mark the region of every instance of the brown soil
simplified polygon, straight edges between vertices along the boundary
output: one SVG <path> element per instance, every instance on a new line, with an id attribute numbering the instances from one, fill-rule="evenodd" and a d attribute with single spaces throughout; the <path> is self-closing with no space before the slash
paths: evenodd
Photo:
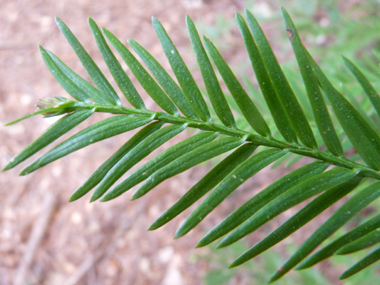
<path id="1" fill-rule="evenodd" d="M 197 256 L 209 253 L 209 249 L 193 249 L 203 234 L 239 205 L 276 178 L 284 174 L 285 170 L 266 170 L 246 184 L 240 192 L 240 196 L 234 195 L 223 204 L 195 230 L 179 240 L 173 240 L 174 232 L 190 212 L 189 210 L 161 229 L 151 232 L 146 231 L 150 224 L 192 186 L 203 175 L 210 164 L 190 170 L 169 180 L 138 201 L 130 202 L 132 190 L 118 199 L 107 203 L 88 203 L 89 195 L 73 203 L 67 202 L 72 192 L 106 159 L 131 136 L 132 132 L 96 144 L 53 163 L 30 175 L 18 177 L 22 166 L 0 174 L 0 226 L 0 284 L 58 284 L 201 284 L 203 275 L 211 265 Z M 104 26 L 125 42 L 129 38 L 135 39 L 154 55 L 164 66 L 169 67 L 151 25 L 151 16 L 159 18 L 189 65 L 193 66 L 194 58 L 190 51 L 184 20 L 187 13 L 195 22 L 200 19 L 207 24 L 215 24 L 216 14 L 231 20 L 234 16 L 234 11 L 242 9 L 244 1 L 147 0 L 135 1 L 91 1 L 87 0 L 49 1 L 12 1 L 2 0 L 0 12 L 0 98 L 0 167 L 3 168 L 8 161 L 42 133 L 55 119 L 32 118 L 10 127 L 4 127 L 4 124 L 35 110 L 34 106 L 40 97 L 67 96 L 45 67 L 38 50 L 37 44 L 52 51 L 71 67 L 87 78 L 75 55 L 54 23 L 54 17 L 58 16 L 70 27 L 104 71 L 106 70 L 93 41 L 86 19 L 91 16 L 100 26 Z M 230 53 L 224 52 L 231 65 L 240 63 L 247 58 L 241 46 L 238 31 L 233 30 L 226 36 L 230 37 Z M 77 129 L 81 129 L 105 116 L 96 115 Z M 272 229 L 292 214 L 293 210 L 271 225 Z M 251 240 L 256 241 L 267 233 L 260 230 Z M 147 107 L 154 109 L 153 102 L 145 96 Z M 304 237 L 294 236 L 293 240 L 299 241 Z M 181 140 L 181 135 L 170 143 Z M 194 74 L 199 80 L 199 71 Z M 235 279 L 236 284 L 244 284 Z M 328 277 L 335 279 L 337 274 Z"/>

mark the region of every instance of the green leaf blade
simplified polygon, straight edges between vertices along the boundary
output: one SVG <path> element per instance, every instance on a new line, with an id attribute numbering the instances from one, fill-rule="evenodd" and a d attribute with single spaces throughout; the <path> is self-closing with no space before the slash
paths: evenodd
<path id="1" fill-rule="evenodd" d="M 44 166 L 49 163 L 54 161 L 75 151 L 94 143 L 139 127 L 145 125 L 153 120 L 150 118 L 133 118 L 125 116 L 115 116 L 99 122 L 87 128 L 71 137 L 57 146 L 35 161 L 29 165 L 22 171 L 20 175 L 26 175 Z"/>
<path id="2" fill-rule="evenodd" d="M 311 202 L 291 218 L 279 227 L 269 235 L 243 254 L 232 263 L 230 267 L 235 267 L 257 256 L 281 241 L 296 231 L 343 197 L 353 190 L 360 182 L 362 178 L 354 177 L 346 182 L 326 191 Z"/>
<path id="3" fill-rule="evenodd" d="M 263 60 L 251 34 L 246 23 L 241 15 L 237 13 L 236 17 L 240 31 L 242 35 L 249 57 L 262 93 L 278 129 L 285 140 L 291 143 L 297 143 L 297 137 L 295 132 L 292 126 L 278 97 L 278 95 L 270 79 Z"/>
<path id="4" fill-rule="evenodd" d="M 128 42 L 135 51 L 144 62 L 151 72 L 157 81 L 172 100 L 178 108 L 186 117 L 194 119 L 198 119 L 198 117 L 187 99 L 179 87 L 170 76 L 167 72 L 150 53 L 135 41 L 129 39 Z"/>
<path id="5" fill-rule="evenodd" d="M 241 138 L 228 137 L 224 138 L 221 138 L 215 141 L 211 142 L 196 149 L 186 154 L 175 160 L 166 166 L 162 168 L 153 174 L 140 186 L 132 196 L 132 200 L 136 199 L 144 195 L 156 186 L 163 181 L 188 169 L 192 167 L 210 159 L 235 148 L 244 143 L 247 138 Z"/>
<path id="6" fill-rule="evenodd" d="M 205 246 L 226 234 L 244 222 L 264 206 L 274 199 L 294 186 L 301 181 L 305 180 L 315 175 L 322 173 L 329 165 L 328 163 L 317 162 L 313 162 L 290 173 L 281 178 L 264 189 L 241 206 L 205 235 L 196 246 L 199 247 Z"/>
<path id="7" fill-rule="evenodd" d="M 336 211 L 334 213 L 326 222 L 313 233 L 289 259 L 276 273 L 269 281 L 275 281 L 286 273 L 295 266 L 309 254 L 328 237 L 346 223 L 370 203 L 380 196 L 380 181 L 375 183 L 356 194 L 347 202 Z"/>
<path id="8" fill-rule="evenodd" d="M 153 122 L 145 127 L 136 134 L 130 139 L 119 149 L 92 174 L 72 195 L 69 200 L 70 203 L 82 197 L 86 194 L 102 180 L 105 176 L 117 162 L 147 137 L 162 127 L 164 123 L 162 122 Z"/>
<path id="9" fill-rule="evenodd" d="M 357 174 L 356 171 L 338 168 L 336 168 L 329 171 L 314 176 L 296 185 L 270 202 L 262 208 L 250 218 L 229 234 L 222 240 L 218 247 L 224 247 L 233 243 L 254 231 L 281 213 L 294 206 L 324 191 L 343 183 L 352 178 Z"/>
<path id="10" fill-rule="evenodd" d="M 255 131 L 261 135 L 267 137 L 271 137 L 271 133 L 267 124 L 257 108 L 244 89 L 230 68 L 224 60 L 216 48 L 210 40 L 204 37 L 204 41 L 206 48 L 223 79 L 239 107 L 239 108 L 248 122 Z"/>
<path id="11" fill-rule="evenodd" d="M 176 107 L 150 75 L 127 48 L 121 43 L 119 39 L 115 37 L 112 33 L 105 29 L 103 29 L 104 34 L 114 47 L 115 48 L 141 85 L 150 97 L 165 111 L 170 114 L 175 115 L 179 115 L 178 111 Z"/>
<path id="12" fill-rule="evenodd" d="M 299 139 L 307 146 L 314 149 L 318 148 L 312 131 L 303 111 L 280 66 L 265 36 L 253 15 L 246 9 L 246 14 L 249 26 L 261 55 L 263 59 L 265 59 L 264 63 L 267 69 L 270 78 L 287 115 Z"/>
<path id="13" fill-rule="evenodd" d="M 343 59 L 346 65 L 356 78 L 358 82 L 359 82 L 366 94 L 370 100 L 378 115 L 380 118 L 380 99 L 378 94 L 367 78 L 357 66 L 353 64 L 350 60 L 345 57 L 343 57 Z"/>
<path id="14" fill-rule="evenodd" d="M 363 259 L 361 260 L 349 269 L 344 272 L 339 278 L 339 280 L 342 280 L 347 278 L 357 273 L 376 262 L 380 260 L 380 248 L 379 248 Z"/>
<path id="15" fill-rule="evenodd" d="M 204 83 L 212 105 L 218 117 L 224 125 L 228 126 L 226 127 L 236 128 L 236 126 L 234 118 L 227 102 L 225 98 L 210 61 L 202 44 L 201 40 L 194 24 L 192 20 L 187 15 L 186 20 L 188 31 L 190 38 L 196 57 L 198 64 L 200 68 Z"/>
<path id="16" fill-rule="evenodd" d="M 363 159 L 369 166 L 377 170 L 380 170 L 380 138 L 376 131 L 372 129 L 366 121 L 354 107 L 335 89 L 324 74 L 311 56 L 309 54 L 309 60 L 318 79 L 329 100 L 340 123 L 352 144 Z"/>
<path id="17" fill-rule="evenodd" d="M 88 74 L 102 93 L 104 97 L 110 104 L 115 105 L 121 105 L 120 99 L 111 85 L 107 80 L 103 74 L 87 52 L 80 43 L 63 21 L 56 17 L 56 23 L 59 28 L 69 43 L 72 48 L 75 52 Z"/>
<path id="18" fill-rule="evenodd" d="M 11 169 L 54 141 L 72 129 L 91 116 L 94 112 L 94 110 L 81 110 L 83 111 L 78 111 L 72 114 L 68 114 L 60 119 L 51 126 L 41 135 L 16 156 L 5 166 L 3 170 Z"/>
<path id="19" fill-rule="evenodd" d="M 20 118 L 10 122 L 4 125 L 6 126 L 10 126 L 20 122 L 24 120 L 34 116 L 43 114 L 47 112 L 54 112 L 56 109 L 54 107 L 50 107 L 52 108 L 37 110 L 39 111 L 34 112 Z"/>
<path id="20" fill-rule="evenodd" d="M 192 150 L 202 145 L 211 142 L 220 134 L 216 133 L 206 132 L 202 132 L 179 143 L 173 146 L 159 154 L 159 155 L 142 166 L 120 183 L 105 194 L 101 201 L 108 201 L 117 197 L 139 183 L 146 179 L 156 171 L 163 167 L 172 161 Z"/>
<path id="21" fill-rule="evenodd" d="M 377 229 L 380 228 L 380 214 L 352 230 L 336 240 L 323 248 L 311 256 L 302 261 L 296 268 L 296 270 L 303 269 L 310 267 L 330 257 L 341 248 L 350 243 L 356 240 Z"/>
<path id="22" fill-rule="evenodd" d="M 187 233 L 199 223 L 227 197 L 249 178 L 274 161 L 286 154 L 288 150 L 265 150 L 249 158 L 229 174 L 211 193 L 189 216 L 176 232 L 175 238 L 181 237 Z"/>
<path id="23" fill-rule="evenodd" d="M 55 63 L 52 59 L 49 54 L 44 48 L 40 46 L 39 49 L 43 59 L 46 65 L 51 73 L 57 81 L 64 89 L 66 91 L 74 98 L 79 101 L 88 101 L 89 98 L 87 94 L 86 94 L 73 82 L 69 79 Z"/>
<path id="24" fill-rule="evenodd" d="M 335 253 L 338 255 L 343 255 L 352 253 L 372 246 L 380 242 L 380 229 L 377 229 L 362 237 L 355 241 L 350 243 L 342 248 Z"/>
<path id="25" fill-rule="evenodd" d="M 110 71 L 118 86 L 127 100 L 136 108 L 142 109 L 146 109 L 143 101 L 138 93 L 134 87 L 131 81 L 127 75 L 124 71 L 114 55 L 107 44 L 99 28 L 93 19 L 89 18 L 89 24 L 93 35 L 99 50 Z"/>
<path id="26" fill-rule="evenodd" d="M 174 73 L 181 87 L 183 92 L 193 109 L 201 120 L 207 122 L 211 122 L 211 117 L 206 103 L 195 82 L 195 81 L 180 55 L 179 55 L 178 51 L 164 29 L 160 22 L 156 18 L 152 17 L 153 26 L 160 41 L 164 51 L 168 59 Z"/>
<path id="27" fill-rule="evenodd" d="M 290 33 L 290 40 L 300 69 L 310 102 L 318 129 L 328 150 L 335 155 L 340 157 L 344 157 L 343 150 L 338 137 L 336 133 L 329 114 L 317 81 L 310 64 L 307 55 L 304 51 L 304 47 L 301 41 L 297 31 L 290 17 L 286 11 L 282 10 L 287 31 Z"/>
<path id="28" fill-rule="evenodd" d="M 51 52 L 47 50 L 45 50 L 47 54 L 48 54 L 50 58 L 55 64 L 59 70 L 57 70 L 57 72 L 61 71 L 65 76 L 81 89 L 86 95 L 87 96 L 95 102 L 97 103 L 104 104 L 109 104 L 109 102 L 98 89 L 88 82 L 81 77 L 71 69 L 64 63 L 54 54 Z"/>
<path id="29" fill-rule="evenodd" d="M 162 226 L 168 222 L 173 219 L 185 210 L 192 205 L 202 197 L 209 191 L 218 184 L 233 170 L 243 162 L 253 153 L 257 146 L 250 144 L 244 144 L 236 150 L 211 170 L 183 196 L 169 209 L 164 213 L 150 226 L 149 230 L 154 230 Z"/>
<path id="30" fill-rule="evenodd" d="M 170 125 L 159 130 L 150 135 L 134 148 L 120 159 L 111 169 L 100 183 L 94 192 L 91 198 L 91 201 L 94 201 L 102 196 L 122 175 L 149 154 L 169 140 L 177 135 L 183 131 L 187 127 L 187 123 L 182 125 Z"/>

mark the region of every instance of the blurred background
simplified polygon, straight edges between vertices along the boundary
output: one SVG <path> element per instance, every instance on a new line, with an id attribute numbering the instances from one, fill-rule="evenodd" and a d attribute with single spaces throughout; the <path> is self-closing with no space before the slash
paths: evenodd
<path id="1" fill-rule="evenodd" d="M 299 208 L 291 209 L 246 239 L 227 249 L 216 251 L 214 246 L 194 250 L 200 237 L 245 201 L 278 178 L 304 164 L 307 160 L 291 161 L 275 169 L 265 169 L 246 183 L 222 204 L 194 230 L 180 240 L 173 240 L 174 232 L 194 207 L 160 229 L 148 233 L 147 229 L 154 220 L 198 181 L 212 165 L 212 162 L 190 170 L 163 183 L 142 199 L 130 203 L 131 191 L 117 199 L 106 203 L 89 203 L 89 196 L 68 204 L 70 195 L 90 174 L 134 133 L 130 132 L 93 145 L 57 161 L 27 176 L 17 176 L 24 165 L 0 174 L 0 284 L 161 284 L 165 285 L 206 284 L 263 284 L 306 237 L 340 205 L 333 206 L 309 225 L 260 257 L 234 270 L 227 270 L 228 266 L 235 258 L 294 214 Z M 186 31 L 185 17 L 186 13 L 194 20 L 201 34 L 208 36 L 220 50 L 226 60 L 240 77 L 252 78 L 247 55 L 235 21 L 235 11 L 242 12 L 246 7 L 258 18 L 281 63 L 294 75 L 298 76 L 293 54 L 282 23 L 280 7 L 284 6 L 293 18 L 306 45 L 332 80 L 349 91 L 353 98 L 361 92 L 343 68 L 340 53 L 351 58 L 370 74 L 378 73 L 380 14 L 379 1 L 346 0 L 280 1 L 207 0 L 103 1 L 76 0 L 58 1 L 41 0 L 23 1 L 0 0 L 0 167 L 3 168 L 10 159 L 41 134 L 57 118 L 45 119 L 34 117 L 10 127 L 3 127 L 6 123 L 34 111 L 36 102 L 43 97 L 67 96 L 45 67 L 38 51 L 38 44 L 55 53 L 69 66 L 86 78 L 86 73 L 53 21 L 57 15 L 67 24 L 110 79 L 87 24 L 88 16 L 115 34 L 122 42 L 132 37 L 153 54 L 165 68 L 170 68 L 151 25 L 151 16 L 158 18 L 162 23 L 201 86 L 201 79 Z M 360 258 L 360 254 L 348 259 L 344 257 L 324 262 L 310 270 L 291 273 L 277 283 L 285 284 L 377 284 L 380 277 L 378 265 L 344 282 L 335 281 L 345 268 Z M 351 226 L 361 222 L 380 208 L 375 204 L 358 216 Z M 69 136 L 104 117 L 98 113 L 65 137 Z M 147 107 L 155 109 L 153 102 L 142 92 Z M 170 142 L 173 144 L 189 134 L 183 134 Z M 165 145 L 142 162 L 170 146 Z"/>

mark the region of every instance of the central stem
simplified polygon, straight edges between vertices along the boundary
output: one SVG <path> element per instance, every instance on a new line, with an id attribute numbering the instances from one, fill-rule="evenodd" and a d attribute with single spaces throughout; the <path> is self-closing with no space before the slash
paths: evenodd
<path id="1" fill-rule="evenodd" d="M 150 111 L 145 109 L 138 109 L 120 106 L 96 104 L 94 103 L 80 102 L 76 102 L 70 106 L 70 110 L 87 109 L 93 109 L 97 112 L 101 112 L 115 114 L 121 114 L 123 115 L 130 114 L 138 116 L 145 116 L 152 117 L 157 120 L 173 124 L 182 124 L 187 123 L 189 127 L 198 128 L 196 129 L 222 133 L 220 134 L 238 137 L 242 137 L 247 136 L 247 140 L 255 144 L 270 147 L 282 149 L 287 149 L 293 153 L 321 160 L 332 164 L 341 167 L 360 170 L 360 175 L 374 178 L 380 181 L 380 174 L 378 171 L 352 161 L 344 157 L 339 157 L 335 156 L 329 152 L 310 148 L 299 144 L 282 142 L 272 137 L 264 137 L 260 135 L 237 129 L 230 128 L 222 125 L 196 120 L 174 115 L 166 114 L 168 113 Z"/>

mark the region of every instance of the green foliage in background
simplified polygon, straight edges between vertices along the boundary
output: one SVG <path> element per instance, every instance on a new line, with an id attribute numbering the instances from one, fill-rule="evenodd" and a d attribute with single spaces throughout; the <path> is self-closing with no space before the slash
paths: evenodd
<path id="1" fill-rule="evenodd" d="M 234 191 L 248 179 L 270 164 L 280 164 L 285 158 L 293 161 L 306 156 L 316 160 L 278 179 L 242 205 L 206 234 L 199 242 L 197 247 L 205 246 L 222 237 L 218 248 L 230 246 L 287 210 L 313 197 L 314 199 L 287 221 L 250 249 L 241 249 L 240 255 L 229 267 L 236 267 L 258 256 L 296 231 L 341 199 L 351 193 L 350 198 L 295 251 L 269 280 L 275 281 L 294 268 L 306 269 L 335 254 L 347 254 L 347 248 L 358 250 L 373 244 L 379 239 L 375 231 L 380 228 L 380 213 L 335 239 L 309 257 L 314 250 L 380 196 L 380 135 L 379 131 L 380 99 L 369 78 L 350 59 L 344 58 L 346 65 L 364 91 L 362 99 L 367 109 L 351 102 L 337 90 L 304 46 L 288 13 L 282 10 L 288 36 L 298 64 L 303 82 L 300 86 L 300 75 L 288 70 L 291 80 L 286 77 L 255 17 L 247 10 L 245 19 L 237 13 L 237 21 L 259 88 L 259 92 L 249 79 L 245 78 L 249 95 L 211 41 L 205 37 L 201 39 L 191 18 L 186 19 L 189 35 L 204 82 L 205 91 L 201 91 L 164 28 L 157 19 L 153 18 L 153 25 L 174 73 L 175 81 L 148 52 L 134 40 L 127 41 L 151 73 L 135 57 L 109 30 L 99 28 L 91 18 L 89 22 L 96 44 L 121 92 L 133 107 L 123 106 L 117 93 L 92 59 L 66 25 L 58 18 L 57 24 L 82 63 L 95 86 L 80 77 L 51 52 L 40 48 L 45 63 L 58 82 L 75 100 L 57 97 L 42 100 L 38 106 L 40 110 L 10 124 L 40 113 L 46 117 L 64 115 L 37 139 L 11 160 L 4 170 L 14 167 L 63 135 L 98 111 L 114 115 L 81 131 L 59 144 L 24 168 L 20 175 L 26 175 L 58 159 L 98 141 L 138 128 L 143 127 L 93 173 L 73 194 L 69 201 L 75 201 L 94 189 L 90 201 L 108 201 L 121 195 L 140 183 L 131 200 L 139 198 L 165 180 L 206 161 L 224 154 L 229 154 L 153 223 L 148 230 L 154 230 L 166 224 L 209 192 L 207 196 L 176 231 L 175 238 L 183 236 L 196 226 Z M 126 172 L 163 144 L 186 129 L 195 129 L 199 132 L 164 151 L 129 175 L 121 183 L 116 183 Z M 155 112 L 148 109 L 108 45 L 107 41 L 112 45 L 144 89 L 163 111 Z M 341 279 L 348 278 L 380 259 L 380 248 L 360 260 L 341 275 Z M 230 94 L 224 93 L 216 74 L 217 69 Z"/>
<path id="2" fill-rule="evenodd" d="M 280 254 L 272 250 L 265 252 L 252 262 L 243 264 L 242 266 L 229 270 L 224 269 L 228 266 L 228 260 L 244 251 L 249 249 L 243 241 L 238 241 L 227 248 L 223 252 L 217 249 L 215 245 L 210 245 L 210 251 L 200 255 L 200 259 L 208 261 L 210 268 L 203 278 L 205 285 L 221 285 L 242 283 L 243 284 L 265 284 L 271 275 L 284 261 Z M 281 280 L 281 284 L 286 285 L 304 284 L 319 285 L 326 285 L 330 283 L 315 269 L 309 269 L 311 270 L 291 272 Z"/>
<path id="3" fill-rule="evenodd" d="M 380 56 L 380 42 L 377 35 L 380 25 L 380 3 L 376 1 L 369 1 L 351 6 L 343 11 L 340 6 L 347 6 L 346 1 L 337 0 L 333 1 L 311 1 L 291 0 L 287 4 L 297 22 L 297 30 L 303 34 L 309 47 L 308 49 L 314 58 L 321 59 L 320 66 L 329 80 L 339 92 L 344 93 L 346 98 L 357 110 L 376 123 L 375 127 L 380 125 L 379 119 L 372 105 L 367 96 L 363 96 L 362 87 L 353 78 L 349 69 L 342 67 L 342 59 L 339 55 L 343 54 L 347 57 L 355 57 L 360 56 L 362 60 L 355 63 L 369 80 L 376 90 L 380 89 L 380 72 L 379 68 Z M 206 24 L 201 20 L 197 22 L 199 32 L 208 35 L 221 52 L 230 58 L 234 58 L 234 54 L 229 53 L 229 49 L 239 44 L 234 36 L 236 29 L 235 21 L 218 14 L 214 25 Z M 255 17 L 263 23 L 269 25 L 273 28 L 282 29 L 282 14 L 270 7 L 278 7 L 283 3 L 275 0 L 269 4 L 247 0 L 244 5 L 255 11 Z M 281 59 L 286 63 L 282 67 L 285 75 L 293 89 L 295 94 L 305 110 L 310 109 L 307 102 L 305 104 L 305 86 L 299 79 L 299 71 L 296 60 L 292 55 Z M 243 82 L 251 94 L 256 105 L 262 110 L 262 114 L 272 131 L 277 132 L 272 117 L 261 97 L 260 90 L 252 79 L 243 75 Z M 289 167 L 303 157 L 289 153 L 275 163 L 273 167 L 281 165 Z M 287 38 L 285 34 L 275 39 L 268 39 L 282 49 L 284 54 L 290 54 L 291 46 L 286 44 Z M 250 64 L 245 60 L 237 63 L 236 70 L 238 74 L 249 74 Z M 245 129 L 248 125 L 246 119 L 238 117 L 235 122 L 240 129 Z M 226 93 L 225 95 L 231 107 L 238 112 L 240 112 L 231 96 Z M 348 150 L 353 146 L 342 136 L 344 149 Z M 313 116 L 308 116 L 311 127 L 316 128 L 313 122 Z M 310 110 L 305 115 L 311 114 Z M 355 158 L 360 158 L 357 154 Z"/>

